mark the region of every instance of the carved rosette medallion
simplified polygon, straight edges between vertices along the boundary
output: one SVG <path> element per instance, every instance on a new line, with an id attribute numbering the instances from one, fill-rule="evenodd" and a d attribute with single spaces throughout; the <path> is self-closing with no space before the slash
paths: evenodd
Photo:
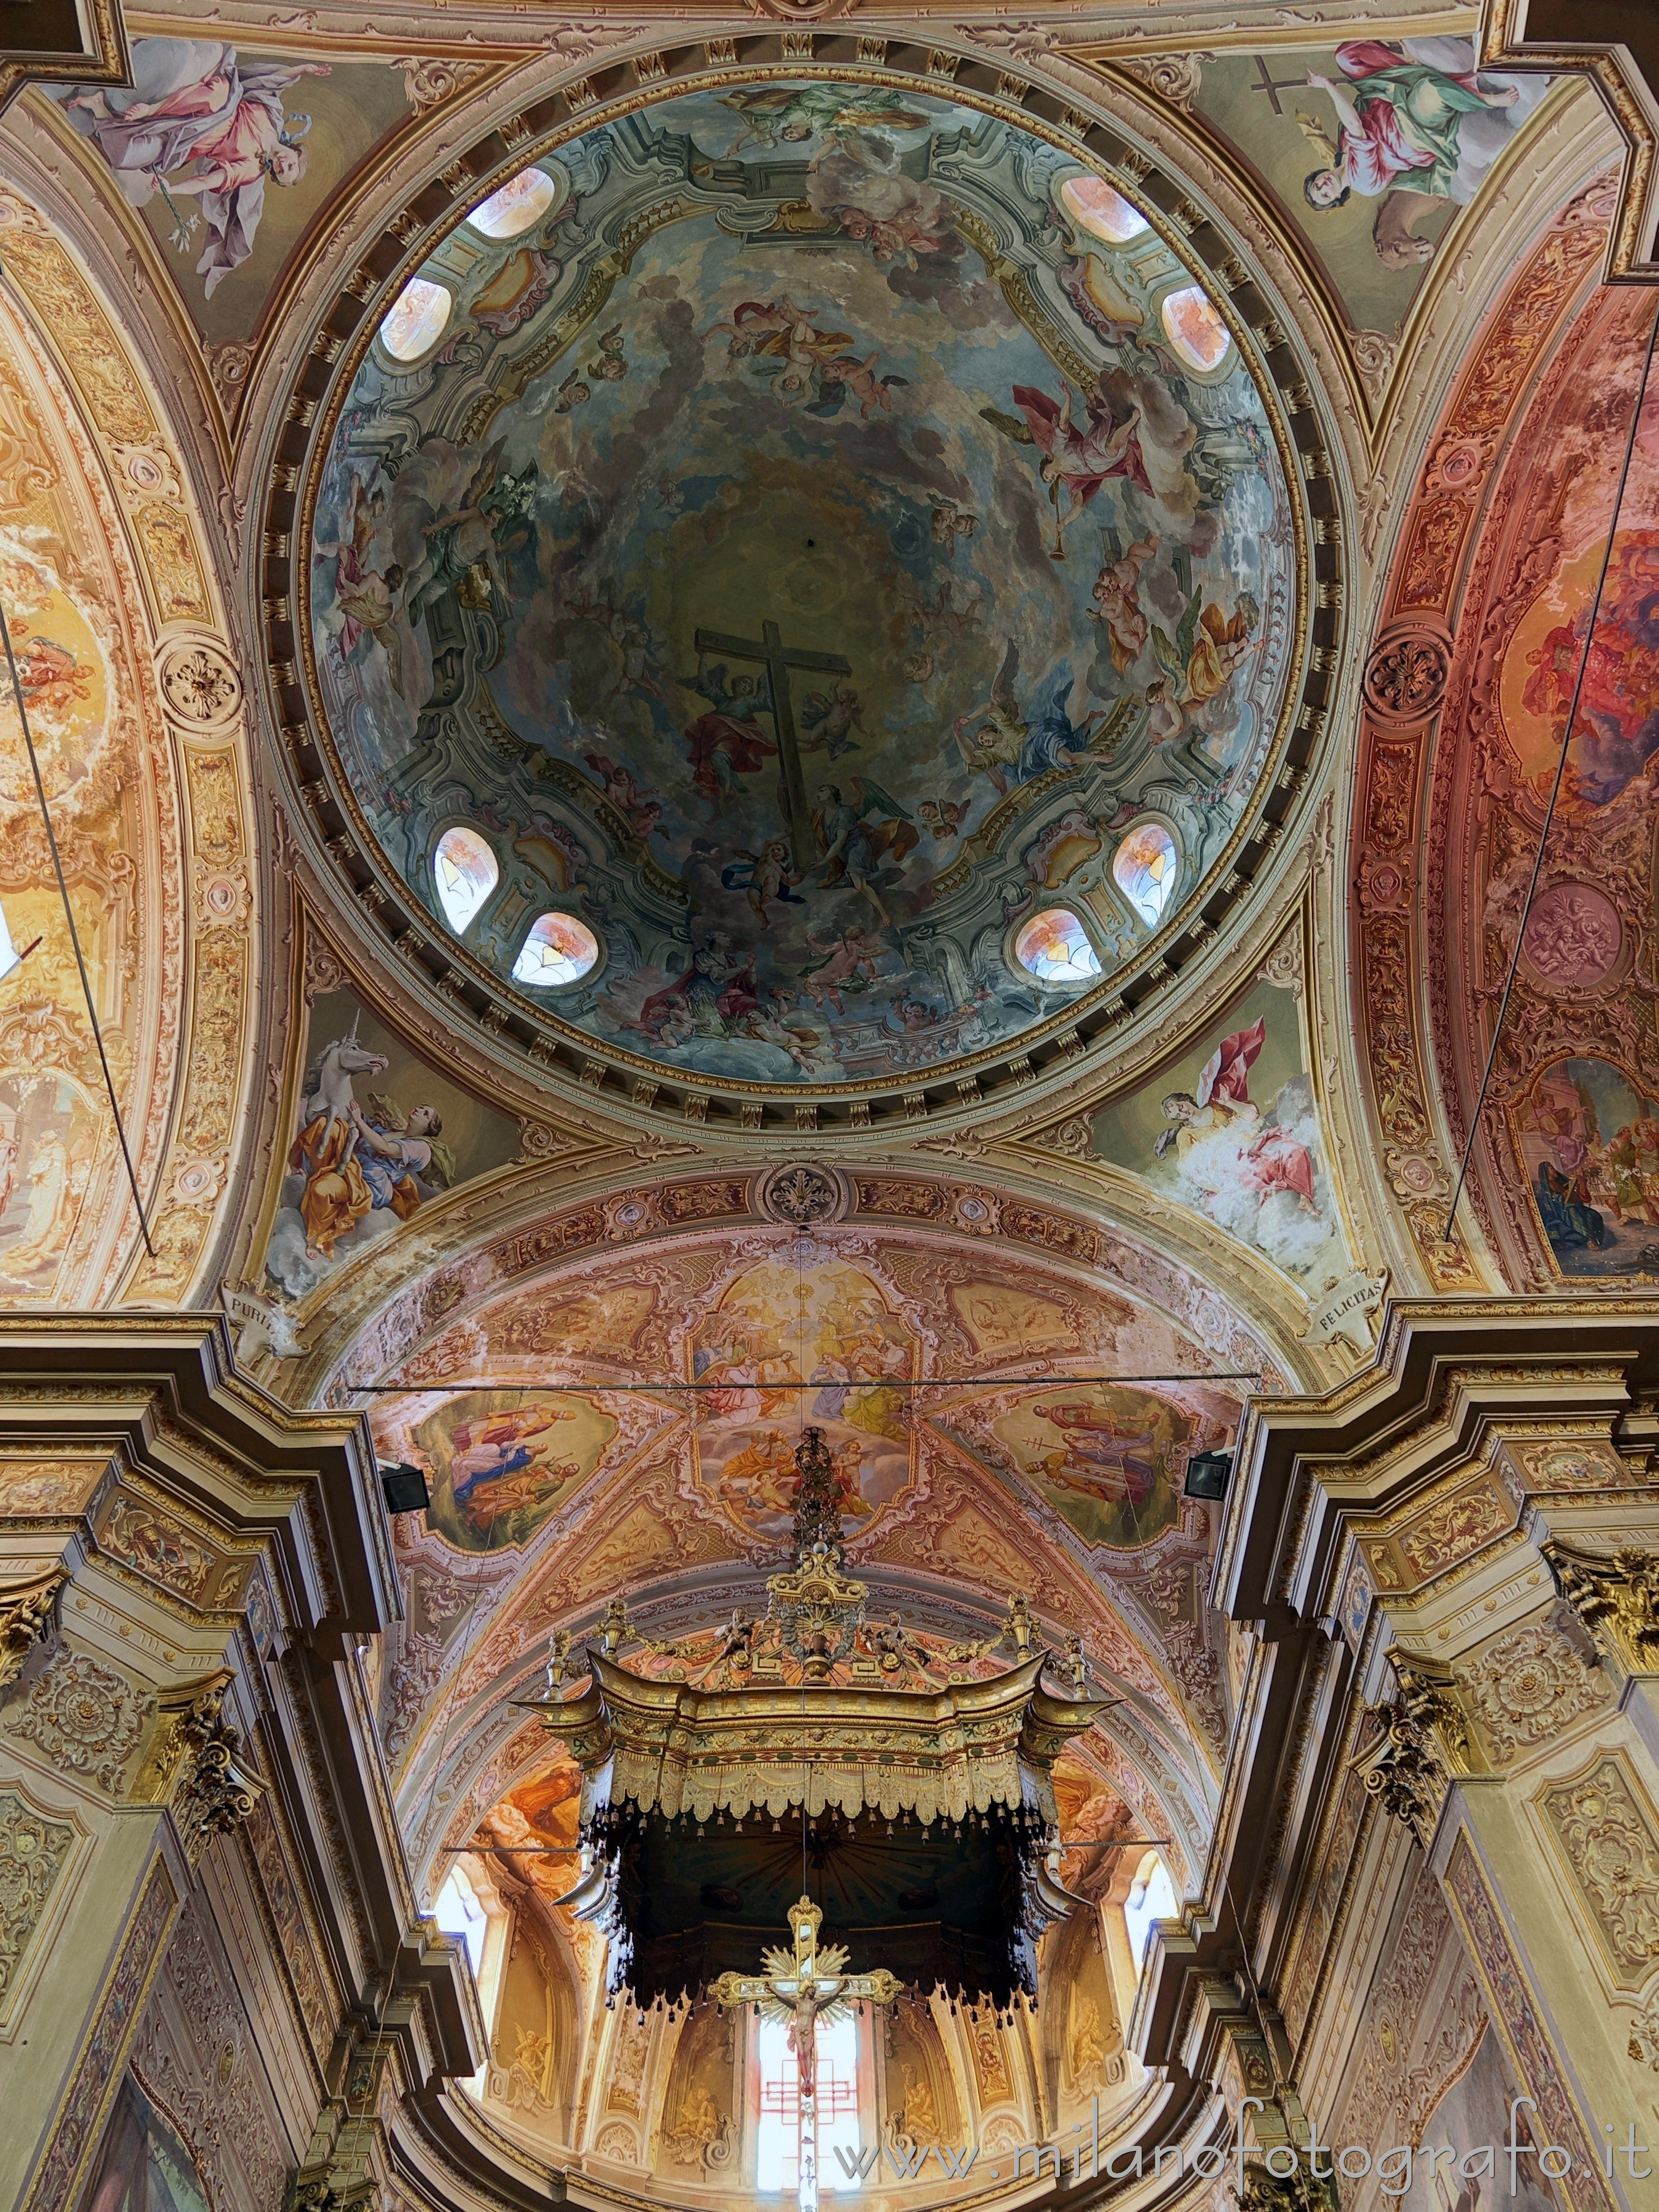
<path id="1" fill-rule="evenodd" d="M 242 699 L 242 682 L 229 658 L 216 645 L 199 638 L 173 641 L 161 652 L 157 678 L 169 713 L 194 733 L 222 731 L 237 712 Z"/>
<path id="2" fill-rule="evenodd" d="M 1449 653 L 1444 640 L 1435 631 L 1413 626 L 1387 632 L 1374 649 L 1363 681 L 1366 703 L 1379 720 L 1401 726 L 1425 721 L 1442 704 L 1449 673 Z"/>
<path id="3" fill-rule="evenodd" d="M 761 1180 L 756 1193 L 757 1209 L 769 1219 L 805 1231 L 841 1219 L 847 1212 L 850 1194 L 846 1180 L 839 1172 L 818 1164 L 800 1163 L 773 1169 Z"/>
<path id="4" fill-rule="evenodd" d="M 127 1760 L 139 1741 L 146 1716 L 146 1699 L 119 1672 L 88 1654 L 64 1650 L 51 1662 L 32 1686 L 23 1706 L 6 1723 L 9 1734 L 30 1740 L 57 1768 L 87 1778 L 113 1796 L 122 1794 Z"/>
<path id="5" fill-rule="evenodd" d="M 20 1971 L 75 1842 L 75 1830 L 69 1823 L 41 1815 L 15 1790 L 0 1790 L 0 2013 L 11 1996 Z"/>
<path id="6" fill-rule="evenodd" d="M 1526 1625 L 1498 1639 L 1470 1668 L 1463 1682 L 1468 1702 L 1497 1759 L 1501 1761 L 1561 1735 L 1583 1714 L 1605 1707 L 1613 1692 L 1604 1674 L 1590 1669 L 1560 1631 L 1546 1621 Z"/>

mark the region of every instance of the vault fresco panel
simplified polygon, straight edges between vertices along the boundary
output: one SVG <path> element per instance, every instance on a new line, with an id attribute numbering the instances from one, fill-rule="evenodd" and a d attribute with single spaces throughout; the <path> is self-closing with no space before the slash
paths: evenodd
<path id="1" fill-rule="evenodd" d="M 1193 108 L 1258 173 L 1318 259 L 1354 329 L 1395 339 L 1455 213 L 1475 198 L 1496 160 L 1549 91 L 1551 80 L 1542 76 L 1476 70 L 1473 42 L 1463 37 L 1437 35 L 1390 41 L 1364 38 L 1304 50 L 1222 53 L 1189 63 Z"/>
<path id="2" fill-rule="evenodd" d="M 133 41 L 131 88 L 58 86 L 50 94 L 87 146 L 87 159 L 103 163 L 175 269 L 179 289 L 206 342 L 226 344 L 251 337 L 284 261 L 310 231 L 337 187 L 410 111 L 404 72 L 395 61 L 337 59 L 233 45 L 217 39 L 153 37 Z"/>

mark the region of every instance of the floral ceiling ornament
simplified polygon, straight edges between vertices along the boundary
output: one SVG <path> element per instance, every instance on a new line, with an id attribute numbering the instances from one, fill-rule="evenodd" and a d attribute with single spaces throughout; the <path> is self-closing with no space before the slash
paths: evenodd
<path id="1" fill-rule="evenodd" d="M 1443 698 L 1450 667 L 1449 652 L 1442 637 L 1418 628 L 1387 635 L 1375 649 L 1364 675 L 1364 691 L 1367 702 L 1381 720 L 1404 725 L 1425 720 L 1437 709 Z"/>
<path id="2" fill-rule="evenodd" d="M 199 641 L 174 645 L 163 653 L 159 673 L 161 690 L 171 711 L 194 728 L 217 727 L 228 720 L 240 703 L 242 683 L 231 662 L 216 646 Z"/>
<path id="3" fill-rule="evenodd" d="M 844 1177 L 834 1170 L 818 1164 L 800 1164 L 775 1169 L 762 1182 L 757 1194 L 757 1209 L 770 1218 L 799 1229 L 807 1229 L 842 1218 L 847 1211 L 850 1194 Z"/>
<path id="4" fill-rule="evenodd" d="M 124 1675 L 90 1655 L 66 1650 L 58 1654 L 33 1684 L 23 1708 L 8 1721 L 9 1733 L 31 1740 L 54 1766 L 90 1778 L 112 1797 L 121 1795 L 127 1760 L 143 1733 L 149 1701 Z"/>

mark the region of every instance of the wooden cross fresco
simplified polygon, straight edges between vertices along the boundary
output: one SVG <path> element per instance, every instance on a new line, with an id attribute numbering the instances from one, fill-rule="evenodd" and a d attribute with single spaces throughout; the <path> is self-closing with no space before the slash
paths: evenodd
<path id="1" fill-rule="evenodd" d="M 781 793 L 791 837 L 793 862 L 798 873 L 805 873 L 817 860 L 788 679 L 792 670 L 843 675 L 851 674 L 851 664 L 842 656 L 783 647 L 779 625 L 765 619 L 759 641 L 699 629 L 694 638 L 697 654 L 720 653 L 734 659 L 763 663 L 767 672 L 768 694 L 766 707 L 774 721 L 781 773 Z"/>

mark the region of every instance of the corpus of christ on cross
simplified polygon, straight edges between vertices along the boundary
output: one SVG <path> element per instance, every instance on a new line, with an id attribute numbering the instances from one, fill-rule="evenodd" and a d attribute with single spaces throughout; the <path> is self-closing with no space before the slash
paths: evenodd
<path id="1" fill-rule="evenodd" d="M 798 876 L 805 874 L 817 861 L 809 803 L 794 719 L 789 680 L 791 670 L 840 675 L 851 674 L 851 665 L 843 656 L 784 647 L 779 625 L 765 619 L 758 641 L 699 628 L 693 640 L 697 654 L 720 653 L 732 659 L 763 663 L 767 675 L 767 696 L 764 707 L 774 720 L 781 769 L 781 795 L 790 832 L 793 862 Z"/>
<path id="2" fill-rule="evenodd" d="M 799 2212 L 816 2212 L 818 2203 L 816 2114 L 816 2033 L 820 2022 L 827 2026 L 845 2016 L 855 2001 L 886 2006 L 896 2001 L 902 1985 L 888 1969 L 848 1974 L 847 1949 L 838 1945 L 818 1946 L 818 1930 L 823 1917 L 821 1908 L 803 1894 L 790 1911 L 794 1952 L 778 1947 L 762 1951 L 762 1973 L 748 1977 L 727 1970 L 713 1984 L 711 1993 L 721 2010 L 751 2002 L 758 2005 L 763 2016 L 787 2023 L 797 2063 L 799 2087 Z"/>

